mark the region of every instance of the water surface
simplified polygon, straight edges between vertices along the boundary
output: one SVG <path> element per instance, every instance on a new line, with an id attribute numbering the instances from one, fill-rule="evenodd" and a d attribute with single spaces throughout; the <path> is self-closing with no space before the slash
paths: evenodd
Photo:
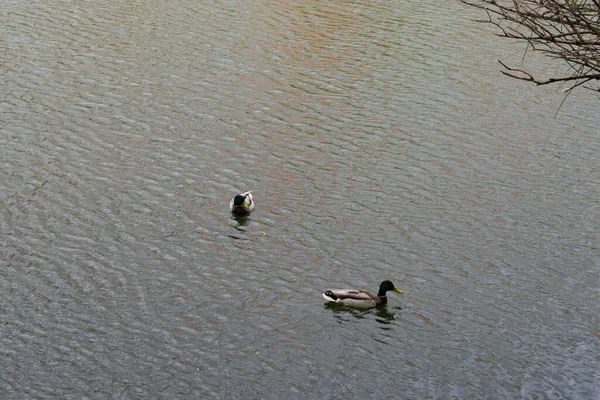
<path id="1" fill-rule="evenodd" d="M 599 100 L 585 91 L 569 97 L 556 116 L 564 95 L 552 88 L 537 88 L 501 76 L 496 59 L 521 60 L 517 49 L 471 21 L 477 15 L 458 3 L 362 2 L 129 2 L 39 1 L 7 3 L 0 12 L 3 96 L 0 102 L 1 165 L 0 392 L 3 398 L 376 398 L 594 398 L 600 390 L 599 259 Z M 380 310 L 352 310 L 324 305 L 320 293 L 328 288 L 359 287 L 373 290 L 386 278 L 404 290 Z M 246 219 L 232 219 L 227 207 L 235 192 L 253 189 L 257 210 Z M 533 59 L 543 71 L 548 61 Z"/>

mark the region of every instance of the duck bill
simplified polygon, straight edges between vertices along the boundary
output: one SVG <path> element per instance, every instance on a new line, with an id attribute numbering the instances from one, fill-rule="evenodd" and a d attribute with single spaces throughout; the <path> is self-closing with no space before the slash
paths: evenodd
<path id="1" fill-rule="evenodd" d="M 396 288 L 394 288 L 393 291 L 397 293 L 401 294 L 404 293 L 400 290 Z"/>

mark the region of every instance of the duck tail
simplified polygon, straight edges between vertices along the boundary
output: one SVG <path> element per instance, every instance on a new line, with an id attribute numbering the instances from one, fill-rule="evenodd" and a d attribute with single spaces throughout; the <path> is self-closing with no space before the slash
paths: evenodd
<path id="1" fill-rule="evenodd" d="M 326 291 L 323 295 L 324 298 L 329 301 L 336 302 L 338 298 L 332 291 Z"/>

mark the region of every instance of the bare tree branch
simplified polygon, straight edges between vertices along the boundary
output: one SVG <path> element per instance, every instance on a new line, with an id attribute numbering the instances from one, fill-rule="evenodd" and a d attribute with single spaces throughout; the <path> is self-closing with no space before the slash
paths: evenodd
<path id="1" fill-rule="evenodd" d="M 477 21 L 493 25 L 498 31 L 497 36 L 513 39 L 527 44 L 527 48 L 566 63 L 570 72 L 561 76 L 542 77 L 534 71 L 528 71 L 523 68 L 509 67 L 506 63 L 499 61 L 503 68 L 502 73 L 507 76 L 541 85 L 545 85 L 568 82 L 570 86 L 565 91 L 570 92 L 576 88 L 584 87 L 600 93 L 600 86 L 591 86 L 590 83 L 600 81 L 600 0 L 460 0 L 464 3 L 484 11 L 487 18 Z M 526 49 L 523 58 L 528 54 Z"/>

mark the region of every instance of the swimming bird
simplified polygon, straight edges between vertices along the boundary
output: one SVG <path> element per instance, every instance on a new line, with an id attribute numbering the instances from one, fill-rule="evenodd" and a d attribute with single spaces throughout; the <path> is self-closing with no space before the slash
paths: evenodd
<path id="1" fill-rule="evenodd" d="M 255 204 L 251 194 L 251 190 L 243 193 L 236 195 L 230 202 L 229 206 L 232 213 L 240 215 L 244 215 L 249 213 L 253 211 L 255 207 Z"/>
<path id="2" fill-rule="evenodd" d="M 392 282 L 385 280 L 380 285 L 378 294 L 376 295 L 366 290 L 358 289 L 344 289 L 328 290 L 322 295 L 327 301 L 349 306 L 363 308 L 374 307 L 387 304 L 387 298 L 386 293 L 389 291 L 393 291 L 400 294 L 403 292 L 395 287 Z"/>

